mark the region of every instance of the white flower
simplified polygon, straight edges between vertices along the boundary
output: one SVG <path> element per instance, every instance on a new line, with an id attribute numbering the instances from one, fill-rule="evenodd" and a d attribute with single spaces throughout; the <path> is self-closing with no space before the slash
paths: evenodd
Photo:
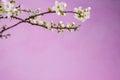
<path id="1" fill-rule="evenodd" d="M 65 26 L 61 20 L 58 24 L 59 27 L 65 27 Z"/>
<path id="2" fill-rule="evenodd" d="M 47 24 L 46 22 L 46 27 L 51 31 L 53 31 L 52 26 L 52 25 L 49 21 Z"/>
<path id="3" fill-rule="evenodd" d="M 10 2 L 6 0 L 2 0 L 0 6 L 0 15 L 2 15 L 4 17 L 8 17 L 8 18 L 13 15 L 18 15 L 19 13 L 19 11 L 15 8 L 13 3 L 10 3 Z"/>
<path id="4" fill-rule="evenodd" d="M 75 13 L 76 11 L 75 18 L 82 21 L 83 22 L 90 18 L 90 12 L 91 8 L 89 7 L 85 9 L 81 9 L 83 8 L 81 7 L 77 8 L 74 8 Z"/>
<path id="5" fill-rule="evenodd" d="M 36 24 L 43 25 L 43 21 L 41 20 L 41 16 L 39 16 L 35 17 L 35 18 L 30 20 L 31 22 Z"/>
<path id="6" fill-rule="evenodd" d="M 74 26 L 75 24 L 75 22 L 71 22 L 73 23 L 70 25 Z"/>
<path id="7" fill-rule="evenodd" d="M 72 26 L 69 24 L 67 24 L 66 27 L 69 28 Z"/>
<path id="8" fill-rule="evenodd" d="M 63 11 L 66 9 L 67 4 L 65 2 L 61 2 L 55 1 L 55 6 L 53 6 L 52 10 L 57 11 L 55 12 L 59 15 L 62 15 L 60 14 L 64 15 Z"/>

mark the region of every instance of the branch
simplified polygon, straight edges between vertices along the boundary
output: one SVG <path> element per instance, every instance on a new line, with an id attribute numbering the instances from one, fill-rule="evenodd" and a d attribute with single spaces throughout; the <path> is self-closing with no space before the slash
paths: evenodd
<path id="1" fill-rule="evenodd" d="M 74 11 L 65 11 L 67 4 L 65 2 L 61 2 L 55 1 L 55 5 L 51 8 L 48 8 L 48 11 L 40 13 L 40 10 L 38 9 L 32 11 L 31 9 L 23 9 L 22 10 L 21 5 L 19 5 L 15 7 L 16 0 L 12 0 L 6 1 L 2 0 L 0 4 L 0 20 L 5 19 L 14 19 L 18 20 L 18 22 L 10 26 L 4 25 L 0 28 L 0 38 L 4 37 L 6 38 L 11 35 L 7 34 L 8 35 L 3 35 L 4 32 L 8 31 L 8 30 L 13 28 L 22 23 L 27 23 L 32 25 L 39 26 L 46 29 L 51 30 L 55 29 L 56 31 L 57 29 L 58 33 L 60 33 L 64 31 L 65 30 L 69 30 L 70 32 L 74 30 L 75 31 L 77 31 L 80 26 L 81 25 L 75 25 L 75 23 L 74 22 L 70 24 L 64 25 L 62 22 L 61 20 L 59 23 L 49 22 L 43 21 L 42 22 L 41 17 L 48 14 L 52 14 L 56 13 L 58 15 L 63 15 L 63 16 L 69 13 L 75 14 L 75 16 L 74 17 L 79 20 L 83 22 L 88 19 L 90 18 L 90 12 L 91 8 L 89 7 L 85 9 L 80 8 L 82 7 L 76 8 L 74 8 Z M 30 14 L 28 15 L 30 16 L 26 18 L 24 19 L 17 16 L 23 13 L 22 12 Z"/>
<path id="2" fill-rule="evenodd" d="M 27 17 L 29 18 L 23 19 L 15 16 L 11 16 L 11 18 L 13 18 L 19 20 L 19 22 L 9 27 L 5 28 L 3 26 L 3 28 L 0 32 L 0 37 L 4 37 L 1 35 L 6 31 L 13 28 L 22 23 L 29 23 L 29 24 L 38 26 L 48 29 L 47 26 L 42 25 L 33 23 L 29 21 L 29 20 L 34 18 L 38 16 L 39 16 L 43 15 L 41 16 L 48 14 L 57 13 L 54 11 L 49 11 L 41 13 L 34 15 Z M 51 27 L 52 29 L 61 30 L 66 30 L 64 29 L 73 30 L 71 29 L 76 30 L 78 29 L 80 25 L 79 25 L 76 27 L 70 27 L 68 28 L 67 26 L 63 27 L 59 27 L 57 24 L 56 27 L 52 25 Z M 69 11 L 63 11 L 66 13 L 75 13 L 77 12 Z M 0 19 L 1 19 L 5 18 L 1 16 Z M 5 36 L 5 35 L 4 34 L 4 36 Z"/>

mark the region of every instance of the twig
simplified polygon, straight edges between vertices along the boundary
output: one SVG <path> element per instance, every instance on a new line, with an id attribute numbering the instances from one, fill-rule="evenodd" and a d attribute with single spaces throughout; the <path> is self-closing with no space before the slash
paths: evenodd
<path id="1" fill-rule="evenodd" d="M 43 15 L 41 16 L 48 14 L 57 13 L 54 11 L 49 11 L 41 13 L 34 15 L 27 17 L 29 18 L 23 19 L 15 16 L 11 16 L 11 18 L 13 18 L 19 20 L 19 22 L 11 26 L 1 30 L 0 33 L 0 37 L 2 37 L 2 34 L 6 31 L 13 28 L 18 25 L 25 22 L 26 23 L 28 23 L 32 25 L 40 26 L 47 29 L 47 27 L 42 25 L 36 24 L 29 21 L 29 20 L 38 16 Z M 78 28 L 79 27 L 71 27 L 69 28 L 65 26 L 66 27 L 61 27 L 61 28 L 57 26 L 58 27 L 52 26 L 50 27 L 53 29 L 74 29 L 74 30 Z M 69 11 L 63 11 L 66 13 L 75 13 L 77 12 Z M 5 17 L 0 16 L 0 19 L 3 19 Z"/>

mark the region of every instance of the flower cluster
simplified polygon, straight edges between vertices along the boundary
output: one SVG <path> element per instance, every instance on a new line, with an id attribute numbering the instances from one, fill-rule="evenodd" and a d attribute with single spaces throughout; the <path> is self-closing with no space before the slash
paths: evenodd
<path id="1" fill-rule="evenodd" d="M 1 0 L 0 7 L 0 14 L 1 16 L 9 18 L 10 17 L 13 15 L 18 15 L 19 13 L 19 11 L 14 7 L 15 1 L 16 0 L 12 0 L 8 1 L 6 0 Z"/>
<path id="2" fill-rule="evenodd" d="M 63 22 L 61 21 L 57 23 L 56 23 L 53 21 L 50 22 L 42 21 L 41 17 L 35 17 L 34 19 L 30 19 L 30 23 L 35 25 L 42 26 L 47 29 L 51 31 L 53 31 L 55 28 L 59 34 L 60 33 L 64 32 L 64 29 L 69 29 L 67 30 L 71 32 L 74 31 L 72 30 L 77 31 L 80 26 L 81 25 L 76 25 L 76 27 L 73 26 L 75 26 L 75 22 L 73 22 L 70 24 L 63 24 Z"/>
<path id="3" fill-rule="evenodd" d="M 90 18 L 90 13 L 91 7 L 85 8 L 87 9 L 82 9 L 82 7 L 78 7 L 80 8 L 74 8 L 75 16 L 76 19 L 82 21 L 83 22 Z M 55 6 L 54 6 L 51 8 L 49 8 L 49 11 L 54 11 L 59 15 L 67 15 L 65 13 L 67 12 L 63 11 L 66 9 L 67 5 L 65 2 L 61 2 L 55 1 Z"/>
<path id="4" fill-rule="evenodd" d="M 30 19 L 30 23 L 31 21 L 32 23 L 42 25 L 43 23 L 43 22 L 41 18 L 41 16 L 37 16 L 37 17 L 32 18 L 34 19 Z"/>
<path id="5" fill-rule="evenodd" d="M 65 2 L 61 2 L 55 1 L 55 6 L 52 7 L 52 10 L 57 11 L 55 12 L 59 15 L 65 15 L 64 10 L 66 9 L 67 5 Z"/>
<path id="6" fill-rule="evenodd" d="M 82 21 L 83 22 L 90 18 L 90 12 L 91 8 L 89 7 L 85 9 L 81 9 L 83 8 L 81 7 L 77 8 L 74 8 L 75 13 L 76 11 L 75 18 Z"/>
<path id="7" fill-rule="evenodd" d="M 10 18 L 15 19 L 19 21 L 15 24 L 11 26 L 5 25 L 1 27 L 0 28 L 0 37 L 6 37 L 10 36 L 9 34 L 5 35 L 3 35 L 3 31 L 4 32 L 22 23 L 27 23 L 32 25 L 39 26 L 52 31 L 55 30 L 57 30 L 58 33 L 61 33 L 65 31 L 63 30 L 67 30 L 71 32 L 73 31 L 77 31 L 80 26 L 80 24 L 77 24 L 76 26 L 75 22 L 70 23 L 66 24 L 65 24 L 61 21 L 60 21 L 57 23 L 56 23 L 53 21 L 47 22 L 42 20 L 42 16 L 44 16 L 46 14 L 50 14 L 57 13 L 55 14 L 64 16 L 68 13 L 70 13 L 74 14 L 74 17 L 79 20 L 83 22 L 89 19 L 90 17 L 90 12 L 91 8 L 89 7 L 85 9 L 82 9 L 82 7 L 76 8 L 74 8 L 74 11 L 67 11 L 65 10 L 67 6 L 68 5 L 64 2 L 55 1 L 55 5 L 52 7 L 47 9 L 49 10 L 45 12 L 41 12 L 41 10 L 39 8 L 34 10 L 28 9 L 29 8 L 23 9 L 24 8 L 20 6 L 22 5 L 15 6 L 16 0 L 1 0 L 0 3 L 0 20 L 5 19 L 6 19 Z M 28 17 L 24 19 L 17 16 L 24 13 L 27 13 L 28 15 Z"/>

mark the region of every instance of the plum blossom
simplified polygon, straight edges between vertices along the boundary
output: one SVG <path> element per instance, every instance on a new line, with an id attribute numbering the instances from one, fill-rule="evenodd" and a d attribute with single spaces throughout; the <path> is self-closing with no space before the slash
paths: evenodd
<path id="1" fill-rule="evenodd" d="M 2 0 L 0 4 L 0 15 L 4 16 L 2 17 L 7 17 L 8 18 L 13 15 L 18 15 L 19 13 L 19 11 L 14 7 L 14 3 L 9 2 L 11 1 L 6 0 Z"/>
<path id="2" fill-rule="evenodd" d="M 82 9 L 82 7 L 78 7 L 80 8 L 74 8 L 75 13 L 76 11 L 75 18 L 82 21 L 83 22 L 90 18 L 90 13 L 91 7 L 85 8 L 87 9 Z"/>
<path id="3" fill-rule="evenodd" d="M 30 20 L 31 22 L 36 24 L 43 25 L 43 20 L 42 22 L 41 16 L 39 16 L 35 17 L 35 18 Z"/>
<path id="4" fill-rule="evenodd" d="M 65 15 L 65 13 L 63 11 L 66 9 L 67 5 L 65 2 L 61 2 L 55 1 L 55 6 L 53 6 L 52 10 L 57 11 L 55 12 L 59 15 Z"/>
<path id="5" fill-rule="evenodd" d="M 64 25 L 62 21 L 59 21 L 58 23 L 51 21 L 50 22 L 44 21 L 42 20 L 42 16 L 45 16 L 47 14 L 51 14 L 56 13 L 58 15 L 63 15 L 63 16 L 69 13 L 75 14 L 74 15 L 74 17 L 79 20 L 83 22 L 89 19 L 90 18 L 90 14 L 91 8 L 89 7 L 85 9 L 82 9 L 82 7 L 76 8 L 75 7 L 73 12 L 73 10 L 65 10 L 67 6 L 68 5 L 64 2 L 55 1 L 55 5 L 53 7 L 49 8 L 48 7 L 48 11 L 42 12 L 41 11 L 39 8 L 33 10 L 29 8 L 25 8 L 19 4 L 20 5 L 15 6 L 16 0 L 0 0 L 0 21 L 2 21 L 2 19 L 10 20 L 10 21 L 14 19 L 20 21 L 10 26 L 6 25 L 8 24 L 3 25 L 0 29 L 0 38 L 4 37 L 6 38 L 10 35 L 4 35 L 3 33 L 8 30 L 11 29 L 16 26 L 22 23 L 30 23 L 28 24 L 39 26 L 52 31 L 55 30 L 57 30 L 58 33 L 61 33 L 65 31 L 63 30 L 68 30 L 70 32 L 74 31 L 78 31 L 78 29 L 81 25 L 80 24 L 76 25 L 75 22 L 65 24 Z M 28 14 L 29 15 L 23 16 L 25 17 L 20 17 L 23 13 Z M 21 15 L 19 16 L 17 15 Z M 27 16 L 29 17 L 26 17 Z"/>
<path id="6" fill-rule="evenodd" d="M 58 24 L 58 25 L 60 28 L 65 27 L 65 26 L 61 20 Z"/>

